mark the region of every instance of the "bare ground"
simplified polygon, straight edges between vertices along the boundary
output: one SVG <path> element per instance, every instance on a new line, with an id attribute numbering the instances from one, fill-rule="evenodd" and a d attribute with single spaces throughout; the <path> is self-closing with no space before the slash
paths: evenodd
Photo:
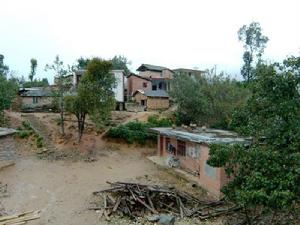
<path id="1" fill-rule="evenodd" d="M 57 161 L 40 160 L 36 156 L 36 150 L 33 145 L 31 140 L 23 140 L 15 139 L 16 144 L 13 143 L 12 138 L 0 140 L 0 147 L 13 146 L 15 153 L 11 153 L 17 156 L 15 165 L 4 170 L 0 171 L 0 181 L 8 186 L 8 197 L 0 199 L 5 209 L 8 214 L 19 213 L 32 210 L 42 210 L 41 219 L 27 223 L 42 225 L 46 224 L 65 225 L 82 225 L 107 224 L 106 220 L 99 221 L 98 215 L 93 211 L 88 210 L 89 203 L 92 199 L 92 192 L 108 187 L 105 181 L 137 181 L 142 183 L 163 184 L 171 185 L 186 191 L 191 191 L 204 198 L 208 196 L 201 190 L 196 190 L 183 180 L 179 179 L 173 175 L 159 169 L 151 162 L 146 159 L 145 156 L 154 152 L 154 148 L 143 148 L 114 143 L 108 143 L 102 140 L 100 136 L 96 134 L 94 128 L 89 125 L 82 141 L 79 145 L 75 143 L 76 128 L 74 130 L 74 123 L 70 121 L 66 123 L 68 139 L 64 142 L 58 133 L 58 125 L 54 122 L 58 119 L 56 114 L 35 114 L 22 116 L 16 113 L 11 113 L 12 126 L 16 127 L 20 125 L 22 120 L 35 120 L 34 124 L 42 123 L 37 127 L 47 129 L 43 133 L 44 138 L 47 138 L 46 143 L 54 146 L 62 151 L 67 151 L 71 152 L 77 150 L 84 152 L 88 152 L 92 150 L 95 154 L 98 160 L 90 163 L 82 161 L 63 160 Z M 117 219 L 108 224 L 132 224 L 134 223 L 121 219 Z M 176 224 L 220 224 L 218 223 L 203 223 L 199 221 L 187 221 Z M 146 115 L 142 113 L 141 118 L 145 119 Z M 12 147 L 8 149 L 12 152 Z M 133 116 L 136 120 L 136 115 Z"/>

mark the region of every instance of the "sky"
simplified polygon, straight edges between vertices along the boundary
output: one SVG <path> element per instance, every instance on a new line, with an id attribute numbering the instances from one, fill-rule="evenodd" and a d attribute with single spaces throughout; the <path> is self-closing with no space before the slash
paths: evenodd
<path id="1" fill-rule="evenodd" d="M 241 26 L 255 21 L 260 23 L 264 34 L 270 38 L 266 48 L 264 58 L 271 62 L 283 60 L 287 55 L 300 55 L 300 0 L 294 0 L 189 0 L 57 0 L 0 0 L 0 54 L 5 55 L 5 63 L 20 76 L 27 78 L 30 70 L 30 59 L 35 57 L 38 61 L 38 69 L 36 78 L 46 77 L 53 83 L 53 73 L 43 71 L 46 64 L 52 62 L 57 54 L 66 64 L 74 64 L 78 57 L 100 57 L 108 59 L 116 55 L 123 55 L 131 61 L 130 69 L 134 72 L 141 63 L 153 64 L 167 67 L 171 69 L 186 68 L 211 69 L 216 65 L 217 72 L 224 71 L 234 78 L 240 78 L 240 68 L 242 64 L 243 45 L 238 41 L 237 32 Z"/>

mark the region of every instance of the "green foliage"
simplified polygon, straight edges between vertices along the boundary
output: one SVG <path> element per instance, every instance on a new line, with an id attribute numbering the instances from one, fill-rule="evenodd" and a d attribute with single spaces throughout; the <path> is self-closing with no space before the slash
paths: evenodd
<path id="1" fill-rule="evenodd" d="M 36 140 L 36 144 L 37 148 L 42 148 L 44 146 L 44 142 L 42 137 L 38 136 Z"/>
<path id="2" fill-rule="evenodd" d="M 80 141 L 84 129 L 85 119 L 87 114 L 89 114 L 91 120 L 99 127 L 109 120 L 110 112 L 114 109 L 115 105 L 115 100 L 113 92 L 113 88 L 115 85 L 115 78 L 110 72 L 112 66 L 111 62 L 107 61 L 98 58 L 94 58 L 89 61 L 87 66 L 87 70 L 80 82 L 78 86 L 77 93 L 74 93 L 73 96 L 69 96 L 65 97 L 67 111 L 75 115 L 77 119 L 78 123 L 78 141 Z"/>
<path id="3" fill-rule="evenodd" d="M 218 128 L 229 128 L 231 121 L 231 116 L 234 110 L 240 108 L 246 101 L 249 95 L 249 91 L 239 82 L 221 74 L 219 75 L 209 75 L 201 77 L 192 77 L 176 75 L 172 81 L 172 89 L 170 94 L 174 101 L 179 106 L 175 114 L 177 125 L 195 123 L 199 125 L 203 125 Z"/>
<path id="4" fill-rule="evenodd" d="M 111 60 L 111 64 L 112 62 L 113 69 L 118 70 L 124 70 L 125 75 L 129 75 L 131 73 L 128 67 L 131 63 L 126 57 L 120 55 L 118 56 L 114 56 Z"/>
<path id="5" fill-rule="evenodd" d="M 6 78 L 6 74 L 8 73 L 8 67 L 3 64 L 3 60 L 1 63 L 1 56 L 3 55 L 0 55 L 0 125 L 5 123 L 4 114 L 4 110 L 9 108 L 18 91 L 18 87 L 17 80 L 13 78 L 9 79 Z M 2 62 L 2 66 L 1 64 Z"/>
<path id="6" fill-rule="evenodd" d="M 145 144 L 146 140 L 156 140 L 156 135 L 152 134 L 148 132 L 149 126 L 149 124 L 135 121 L 123 125 L 119 125 L 118 127 L 110 129 L 107 134 L 107 137 L 113 138 L 117 138 L 125 140 L 126 142 L 130 144 L 134 143 Z"/>
<path id="7" fill-rule="evenodd" d="M 38 64 L 37 65 L 37 60 L 33 58 L 30 60 L 31 65 L 31 69 L 29 74 L 29 78 L 32 83 L 33 81 L 33 79 L 36 73 L 37 66 Z"/>
<path id="8" fill-rule="evenodd" d="M 244 64 L 241 70 L 241 73 L 246 81 L 248 81 L 252 79 L 253 75 L 253 65 L 252 65 L 256 57 L 256 63 L 260 63 L 261 61 L 261 57 L 268 41 L 268 37 L 263 35 L 261 27 L 259 23 L 257 22 L 252 22 L 252 23 L 248 25 L 244 25 L 239 29 L 238 34 L 238 39 L 244 43 L 244 47 L 245 51 L 243 55 L 243 58 Z"/>
<path id="9" fill-rule="evenodd" d="M 34 81 L 25 82 L 24 81 L 23 86 L 24 88 L 39 87 L 48 87 L 49 85 L 48 79 L 46 78 L 41 79 L 43 80 L 37 79 L 32 80 Z"/>
<path id="10" fill-rule="evenodd" d="M 129 144 L 136 143 L 143 145 L 144 145 L 146 141 L 156 141 L 156 135 L 152 133 L 149 132 L 149 128 L 154 127 L 168 127 L 172 125 L 172 123 L 170 119 L 164 118 L 159 119 L 159 117 L 155 115 L 151 116 L 149 116 L 148 121 L 147 123 L 146 123 L 135 121 L 120 125 L 118 127 L 112 128 L 107 132 L 106 136 L 110 138 L 116 138 L 124 140 Z"/>
<path id="11" fill-rule="evenodd" d="M 4 64 L 4 57 L 1 53 L 0 55 L 0 76 L 6 77 L 7 76 L 9 71 L 9 67 L 8 66 Z"/>
<path id="12" fill-rule="evenodd" d="M 148 117 L 148 123 L 150 127 L 171 127 L 172 125 L 172 121 L 168 118 L 159 118 L 159 116 L 157 115 L 152 115 Z"/>
<path id="13" fill-rule="evenodd" d="M 29 138 L 27 137 L 31 136 L 32 132 L 30 131 L 24 130 L 22 130 L 17 133 L 18 137 L 23 138 L 21 139 Z"/>
<path id="14" fill-rule="evenodd" d="M 279 212 L 292 211 L 300 204 L 300 97 L 299 89 L 300 81 L 299 73 L 300 63 L 295 64 L 295 58 L 289 58 L 280 66 L 259 64 L 254 73 L 254 78 L 251 82 L 250 86 L 252 94 L 244 108 L 240 112 L 235 112 L 234 123 L 237 130 L 252 137 L 252 141 L 251 145 L 247 147 L 234 145 L 212 145 L 210 148 L 210 158 L 208 163 L 213 166 L 224 167 L 228 175 L 234 175 L 234 177 L 223 190 L 226 196 L 231 200 L 253 213 L 252 209 L 257 207 L 265 209 L 275 215 Z M 258 219 L 257 215 L 249 214 L 254 218 Z"/>

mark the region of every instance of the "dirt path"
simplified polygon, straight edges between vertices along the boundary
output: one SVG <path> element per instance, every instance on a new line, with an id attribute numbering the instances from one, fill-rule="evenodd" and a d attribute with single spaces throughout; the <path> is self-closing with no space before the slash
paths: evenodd
<path id="1" fill-rule="evenodd" d="M 103 157 L 99 161 L 91 163 L 79 162 L 74 163 L 61 161 L 51 162 L 30 157 L 21 160 L 13 167 L 8 168 L 4 171 L 0 172 L 2 182 L 8 184 L 9 197 L 2 199 L 2 203 L 9 214 L 13 213 L 39 209 L 43 211 L 40 219 L 29 224 L 78 225 L 88 225 L 99 224 L 96 212 L 87 210 L 89 199 L 93 191 L 107 187 L 106 181 L 119 181 L 117 180 L 132 181 L 137 177 L 154 174 L 157 170 L 153 164 L 144 159 L 124 153 L 115 152 L 108 155 L 103 154 Z"/>
<path id="2" fill-rule="evenodd" d="M 14 161 L 17 157 L 17 155 L 15 151 L 16 147 L 16 143 L 14 142 L 13 137 L 9 136 L 5 136 L 7 137 L 0 137 L 0 162 L 3 161 Z"/>

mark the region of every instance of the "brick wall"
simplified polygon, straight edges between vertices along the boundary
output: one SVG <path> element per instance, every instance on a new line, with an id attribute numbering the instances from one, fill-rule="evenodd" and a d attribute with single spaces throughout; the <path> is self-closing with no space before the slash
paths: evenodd
<path id="1" fill-rule="evenodd" d="M 128 96 L 132 96 L 136 90 L 152 90 L 152 86 L 151 81 L 137 77 L 138 76 L 130 76 L 127 81 L 128 89 Z M 145 86 L 146 84 L 146 88 Z"/>
<path id="2" fill-rule="evenodd" d="M 150 109 L 155 109 L 153 110 L 160 109 L 165 109 L 169 108 L 169 98 L 155 97 L 148 97 L 147 100 L 147 108 Z"/>

